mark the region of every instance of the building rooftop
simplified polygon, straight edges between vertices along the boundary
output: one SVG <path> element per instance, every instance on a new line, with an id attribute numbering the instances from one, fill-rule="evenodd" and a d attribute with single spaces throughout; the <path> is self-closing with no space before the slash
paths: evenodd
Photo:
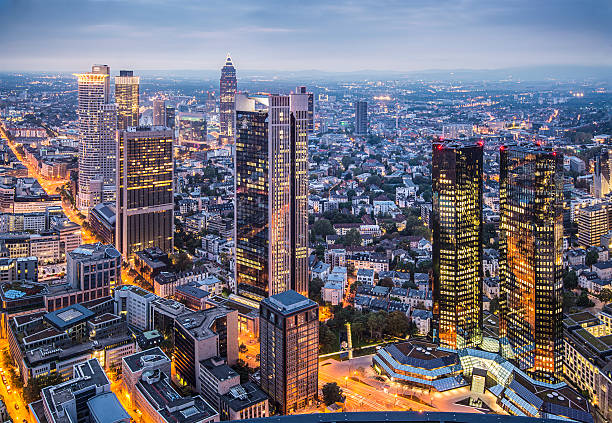
<path id="1" fill-rule="evenodd" d="M 123 358 L 123 359 L 129 368 L 133 373 L 140 371 L 144 369 L 149 365 L 154 363 L 158 363 L 165 362 L 170 363 L 170 360 L 163 352 L 159 347 L 155 347 L 150 349 L 133 354 Z"/>
<path id="2" fill-rule="evenodd" d="M 105 245 L 101 243 L 96 243 L 94 244 L 85 244 L 80 246 L 74 250 L 68 253 L 71 258 L 78 261 L 85 260 L 96 260 L 108 258 L 118 258 L 122 255 L 111 245 Z"/>
<path id="3" fill-rule="evenodd" d="M 200 361 L 200 366 L 205 368 L 209 372 L 219 381 L 223 381 L 234 378 L 240 376 L 232 368 L 225 363 L 225 360 L 220 357 L 214 357 Z"/>
<path id="4" fill-rule="evenodd" d="M 288 315 L 316 306 L 316 303 L 295 291 L 289 290 L 284 292 L 274 295 L 263 300 L 262 303 L 266 304 L 267 306 L 284 315 Z"/>
<path id="5" fill-rule="evenodd" d="M 197 340 L 202 340 L 216 335 L 211 327 L 218 318 L 226 316 L 231 310 L 221 306 L 211 308 L 183 314 L 177 319 L 176 323 L 188 332 Z"/>
<path id="6" fill-rule="evenodd" d="M 116 423 L 122 421 L 130 421 L 131 417 L 122 406 L 117 397 L 113 392 L 105 392 L 92 398 L 87 401 L 87 405 L 91 415 L 96 423 Z"/>
<path id="7" fill-rule="evenodd" d="M 268 399 L 267 394 L 263 391 L 254 383 L 249 381 L 243 384 L 231 388 L 229 392 L 223 395 L 221 401 L 227 404 L 233 410 L 237 412 Z"/>
<path id="8" fill-rule="evenodd" d="M 90 319 L 94 316 L 94 313 L 80 304 L 76 304 L 48 313 L 43 318 L 58 330 L 64 331 L 71 327 L 84 322 Z"/>

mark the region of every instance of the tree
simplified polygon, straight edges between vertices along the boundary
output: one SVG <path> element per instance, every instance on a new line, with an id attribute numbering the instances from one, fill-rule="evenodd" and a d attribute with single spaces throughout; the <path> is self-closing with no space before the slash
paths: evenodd
<path id="1" fill-rule="evenodd" d="M 576 303 L 577 306 L 582 307 L 592 307 L 594 306 L 594 302 L 589 299 L 586 291 L 582 291 Z"/>
<path id="2" fill-rule="evenodd" d="M 313 278 L 309 285 L 309 293 L 308 295 L 310 299 L 318 303 L 322 303 L 321 294 L 321 290 L 324 284 L 322 280 L 320 278 L 316 277 L 317 278 Z"/>
<path id="3" fill-rule="evenodd" d="M 29 403 L 40 400 L 40 393 L 45 387 L 52 386 L 59 384 L 64 381 L 62 375 L 56 372 L 43 375 L 33 378 L 29 380 L 28 385 L 23 388 L 23 396 L 26 403 Z"/>
<path id="4" fill-rule="evenodd" d="M 330 221 L 324 218 L 323 218 L 316 221 L 315 222 L 312 229 L 314 234 L 320 236 L 324 237 L 328 235 L 334 235 L 335 231 Z"/>
<path id="5" fill-rule="evenodd" d="M 597 263 L 599 259 L 599 255 L 598 252 L 594 249 L 590 249 L 587 253 L 585 259 L 585 265 L 591 267 L 592 265 Z"/>
<path id="6" fill-rule="evenodd" d="M 571 270 L 565 275 L 563 281 L 565 290 L 566 289 L 571 290 L 577 288 L 578 284 L 578 279 L 576 274 L 574 270 Z"/>
<path id="7" fill-rule="evenodd" d="M 326 406 L 328 406 L 337 402 L 344 402 L 345 396 L 342 395 L 343 391 L 336 382 L 329 382 L 323 386 L 322 391 L 323 395 L 323 399 Z"/>
<path id="8" fill-rule="evenodd" d="M 384 278 L 380 279 L 377 285 L 385 287 L 392 288 L 394 287 L 394 284 L 392 279 L 387 277 L 388 278 Z"/>
<path id="9" fill-rule="evenodd" d="M 603 289 L 600 294 L 599 297 L 602 302 L 611 302 L 612 300 L 612 290 L 608 289 Z"/>
<path id="10" fill-rule="evenodd" d="M 361 236 L 358 230 L 354 228 L 349 230 L 343 238 L 343 241 L 344 245 L 353 246 L 362 244 L 361 243 Z"/>
<path id="11" fill-rule="evenodd" d="M 386 323 L 387 313 L 383 311 L 378 311 L 380 312 L 370 313 L 368 316 L 367 324 L 370 331 L 371 338 L 381 339 Z"/>
<path id="12" fill-rule="evenodd" d="M 410 329 L 409 320 L 405 313 L 398 311 L 394 311 L 388 314 L 385 327 L 385 333 L 389 334 L 396 337 L 403 338 L 408 334 Z"/>
<path id="13" fill-rule="evenodd" d="M 499 299 L 497 296 L 490 301 L 490 307 L 489 309 L 490 313 L 495 314 L 499 309 Z"/>
<path id="14" fill-rule="evenodd" d="M 319 341 L 320 353 L 325 354 L 333 352 L 337 350 L 337 337 L 327 324 L 321 324 L 319 331 Z"/>
<path id="15" fill-rule="evenodd" d="M 174 268 L 178 271 L 184 271 L 192 269 L 193 263 L 191 259 L 186 252 L 180 252 L 180 253 L 172 255 L 172 264 Z"/>

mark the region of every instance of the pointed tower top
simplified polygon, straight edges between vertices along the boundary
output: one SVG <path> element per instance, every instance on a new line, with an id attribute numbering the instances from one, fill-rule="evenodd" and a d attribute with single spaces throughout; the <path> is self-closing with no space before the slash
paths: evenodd
<path id="1" fill-rule="evenodd" d="M 228 51 L 225 65 L 228 66 L 233 66 L 232 60 L 231 59 L 230 54 Z"/>

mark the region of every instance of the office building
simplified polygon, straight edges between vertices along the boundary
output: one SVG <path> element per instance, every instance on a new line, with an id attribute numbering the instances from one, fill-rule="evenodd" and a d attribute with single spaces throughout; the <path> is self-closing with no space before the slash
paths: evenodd
<path id="1" fill-rule="evenodd" d="M 115 189 L 115 173 L 116 143 L 115 134 L 117 126 L 117 107 L 113 104 L 109 104 L 109 82 L 110 68 L 105 65 L 93 65 L 91 73 L 76 74 L 78 82 L 78 113 L 80 138 L 79 143 L 79 155 L 78 190 L 77 206 L 82 212 L 86 213 L 97 204 L 104 201 L 108 197 L 113 198 Z"/>
<path id="2" fill-rule="evenodd" d="M 200 361 L 199 366 L 199 375 L 202 397 L 218 411 L 220 408 L 220 397 L 229 392 L 231 388 L 240 385 L 240 377 L 238 373 L 228 366 L 223 358 L 219 357 L 213 357 Z"/>
<path id="3" fill-rule="evenodd" d="M 166 126 L 171 129 L 175 129 L 176 110 L 174 106 L 170 105 L 166 105 L 166 111 L 165 109 L 166 118 L 166 122 L 165 126 Z"/>
<path id="4" fill-rule="evenodd" d="M 354 103 L 355 109 L 355 122 L 354 133 L 355 135 L 364 136 L 368 134 L 369 125 L 368 114 L 368 105 L 366 101 L 357 101 Z"/>
<path id="5" fill-rule="evenodd" d="M 121 279 L 121 266 L 122 262 L 120 253 L 111 245 L 98 244 L 85 244 L 70 252 L 67 257 L 66 274 L 67 282 L 71 285 L 73 289 L 80 291 L 84 296 L 76 302 L 88 301 L 110 295 L 110 288 L 115 286 Z M 54 308 L 49 308 L 50 312 Z"/>
<path id="6" fill-rule="evenodd" d="M 110 383 L 99 362 L 95 359 L 91 359 L 74 367 L 74 374 L 72 379 L 57 385 L 44 388 L 41 393 L 42 399 L 30 405 L 36 421 L 45 421 L 49 423 L 65 423 L 69 422 L 82 423 L 96 422 L 104 416 L 103 422 L 109 422 L 111 417 L 114 423 L 130 423 L 130 416 L 123 408 L 115 395 L 110 390 Z M 103 410 L 98 406 L 104 406 Z"/>
<path id="7" fill-rule="evenodd" d="M 234 365 L 238 359 L 238 311 L 220 306 L 180 315 L 175 322 L 174 330 L 175 348 L 174 360 L 176 374 L 180 381 L 194 389 L 198 392 L 202 392 L 200 373 L 200 362 L 209 358 L 216 357 L 224 357 L 229 365 Z"/>
<path id="8" fill-rule="evenodd" d="M 171 372 L 171 361 L 159 348 L 155 347 L 123 358 L 122 371 L 123 382 L 128 393 L 128 400 L 133 408 L 142 411 L 142 421 L 160 423 L 170 422 L 183 423 L 206 423 L 219 421 L 219 413 L 199 395 L 187 397 L 180 395 L 172 386 L 170 378 Z"/>
<path id="9" fill-rule="evenodd" d="M 221 420 L 239 420 L 255 418 L 262 418 L 269 417 L 269 410 L 268 397 L 254 382 L 246 382 L 246 383 L 232 387 L 229 392 L 221 396 L 220 401 L 220 408 Z"/>
<path id="10" fill-rule="evenodd" d="M 597 246 L 601 245 L 601 237 L 607 234 L 612 228 L 611 222 L 612 208 L 609 203 L 600 203 L 598 204 L 578 209 L 577 213 L 578 233 L 578 242 L 581 246 L 586 247 Z"/>
<path id="11" fill-rule="evenodd" d="M 164 99 L 160 98 L 153 98 L 153 126 L 166 126 L 166 104 Z"/>
<path id="12" fill-rule="evenodd" d="M 433 311 L 436 325 L 434 338 L 439 339 L 440 345 L 454 349 L 479 345 L 482 340 L 482 228 L 483 184 L 482 180 L 483 164 L 483 146 L 482 142 L 460 141 L 443 142 L 433 143 L 433 168 L 432 172 L 433 188 Z"/>
<path id="13" fill-rule="evenodd" d="M 542 147 L 514 146 L 503 146 L 500 151 L 500 332 L 503 354 L 522 369 L 541 379 L 560 378 L 562 371 L 562 275 L 563 265 L 562 250 L 563 224 L 562 203 L 563 155 Z"/>
<path id="14" fill-rule="evenodd" d="M 295 93 L 298 94 L 306 94 L 308 97 L 308 133 L 311 134 L 314 132 L 314 95 L 312 92 L 308 92 L 306 86 L 297 86 Z"/>
<path id="15" fill-rule="evenodd" d="M 116 208 L 116 246 L 126 260 L 133 260 L 134 253 L 148 248 L 157 247 L 169 254 L 173 249 L 173 219 L 174 213 L 173 184 L 173 132 L 165 127 L 133 127 L 119 132 L 117 151 L 117 182 L 118 188 Z"/>
<path id="16" fill-rule="evenodd" d="M 11 282 L 19 280 L 25 281 L 38 282 L 38 257 L 20 257 L 18 258 L 0 258 L 0 283 Z"/>
<path id="17" fill-rule="evenodd" d="M 113 292 L 115 304 L 114 314 L 125 317 L 129 325 L 134 327 L 141 331 L 146 331 L 151 329 L 151 320 L 150 316 L 151 310 L 151 303 L 158 298 L 156 295 L 135 285 L 123 285 L 116 288 Z"/>
<path id="18" fill-rule="evenodd" d="M 237 89 L 236 71 L 228 54 L 225 64 L 221 69 L 220 86 L 220 104 L 219 108 L 220 112 L 219 123 L 220 121 L 219 145 L 234 144 L 235 113 L 236 109 L 235 104 Z"/>
<path id="19" fill-rule="evenodd" d="M 290 289 L 306 294 L 308 290 L 308 146 L 307 142 L 308 108 L 308 96 L 304 94 L 293 94 L 289 96 L 275 95 L 252 97 L 240 94 L 236 98 L 236 114 L 237 124 L 235 160 L 236 190 L 235 214 L 236 266 L 235 272 L 238 293 L 258 301 L 268 296 Z"/>
<path id="20" fill-rule="evenodd" d="M 121 70 L 120 75 L 115 77 L 115 102 L 117 106 L 117 130 L 124 130 L 130 127 L 138 126 L 139 120 L 139 77 L 133 75 L 133 71 Z"/>
<path id="21" fill-rule="evenodd" d="M 319 335 L 318 304 L 293 290 L 289 290 L 269 297 L 263 300 L 260 305 L 260 385 L 263 391 L 267 393 L 280 414 L 287 414 L 313 403 L 317 397 L 318 389 L 318 345 Z"/>

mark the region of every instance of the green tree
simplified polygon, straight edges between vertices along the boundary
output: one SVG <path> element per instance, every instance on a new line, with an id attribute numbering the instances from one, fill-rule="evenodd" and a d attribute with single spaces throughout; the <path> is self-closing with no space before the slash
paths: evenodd
<path id="1" fill-rule="evenodd" d="M 592 307 L 594 306 L 594 302 L 590 300 L 588 296 L 586 291 L 582 291 L 576 303 L 577 306 L 582 307 Z"/>
<path id="2" fill-rule="evenodd" d="M 39 400 L 41 392 L 45 387 L 57 385 L 63 381 L 63 377 L 57 372 L 47 374 L 43 375 L 33 378 L 28 381 L 28 385 L 23 388 L 23 393 L 24 401 L 29 404 L 30 403 Z"/>
<path id="3" fill-rule="evenodd" d="M 380 312 L 370 313 L 368 316 L 367 324 L 370 331 L 370 337 L 377 340 L 382 338 L 383 333 L 385 326 L 387 317 L 387 313 L 383 311 L 378 311 Z"/>
<path id="4" fill-rule="evenodd" d="M 576 274 L 574 270 L 571 270 L 565 275 L 563 281 L 565 290 L 566 289 L 571 290 L 577 288 L 578 284 L 578 279 Z"/>
<path id="5" fill-rule="evenodd" d="M 337 351 L 338 347 L 338 342 L 337 337 L 327 324 L 321 324 L 319 331 L 319 341 L 320 353 L 325 354 Z"/>
<path id="6" fill-rule="evenodd" d="M 410 326 L 410 322 L 406 314 L 400 311 L 392 311 L 388 316 L 386 322 L 385 329 L 385 333 L 389 334 L 396 337 L 404 338 L 409 332 Z"/>
<path id="7" fill-rule="evenodd" d="M 358 230 L 354 228 L 349 230 L 343 238 L 343 243 L 344 245 L 353 246 L 360 245 L 361 243 L 361 236 Z"/>
<path id="8" fill-rule="evenodd" d="M 313 225 L 312 231 L 316 235 L 324 237 L 328 235 L 334 235 L 335 231 L 331 223 L 328 219 L 323 218 L 316 221 Z"/>
<path id="9" fill-rule="evenodd" d="M 343 392 L 342 390 L 336 382 L 329 382 L 323 386 L 322 390 L 323 398 L 325 405 L 328 406 L 334 403 L 339 402 L 344 402 L 345 398 L 342 394 Z"/>
<path id="10" fill-rule="evenodd" d="M 385 287 L 393 288 L 394 286 L 393 280 L 390 278 L 382 278 L 384 279 L 380 279 L 377 285 Z"/>
<path id="11" fill-rule="evenodd" d="M 317 278 L 313 278 L 309 284 L 309 295 L 308 295 L 310 299 L 318 303 L 322 303 L 321 294 L 321 290 L 324 284 L 322 280 L 320 278 L 316 277 Z"/>
<path id="12" fill-rule="evenodd" d="M 612 300 L 612 290 L 608 289 L 603 289 L 599 295 L 600 300 L 603 302 L 611 302 Z"/>
<path id="13" fill-rule="evenodd" d="M 490 301 L 490 310 L 489 308 L 490 313 L 495 314 L 499 309 L 499 299 L 497 296 Z"/>
<path id="14" fill-rule="evenodd" d="M 598 252 L 594 249 L 590 249 L 587 253 L 585 259 L 585 265 L 591 267 L 592 265 L 597 263 L 599 259 L 599 255 Z"/>
<path id="15" fill-rule="evenodd" d="M 193 262 L 186 252 L 180 252 L 177 254 L 173 254 L 171 258 L 173 267 L 178 271 L 184 271 L 192 269 L 193 265 Z"/>

